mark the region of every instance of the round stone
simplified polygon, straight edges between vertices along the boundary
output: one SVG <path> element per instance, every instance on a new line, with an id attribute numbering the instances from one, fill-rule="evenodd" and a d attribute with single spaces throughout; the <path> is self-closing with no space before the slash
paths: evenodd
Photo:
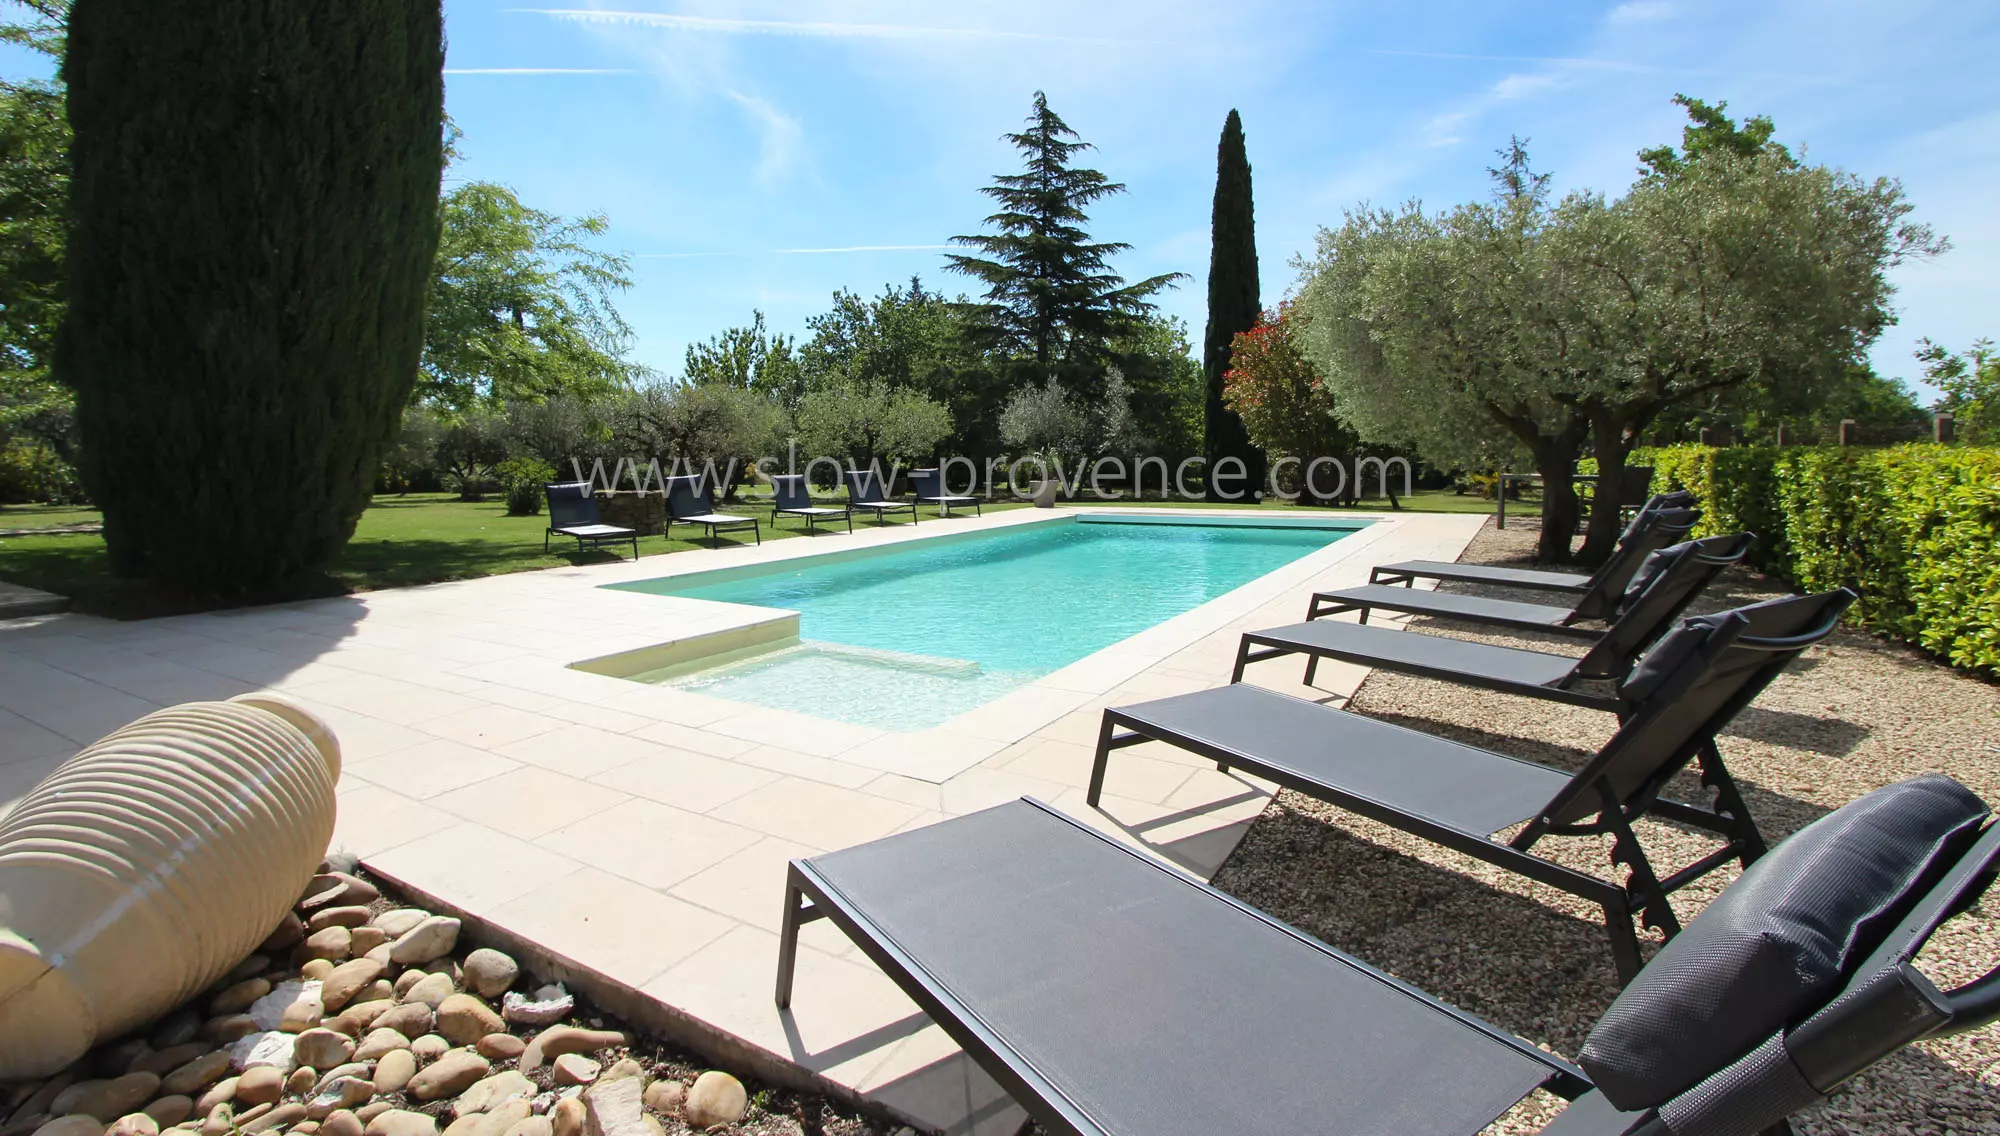
<path id="1" fill-rule="evenodd" d="M 285 1082 L 285 1073 L 276 1067 L 267 1065 L 254 1067 L 245 1071 L 237 1079 L 235 1099 L 243 1104 L 254 1105 L 276 1102 L 282 1095 Z"/>
<path id="2" fill-rule="evenodd" d="M 222 990 L 209 1002 L 208 1011 L 211 1017 L 242 1013 L 253 1003 L 271 991 L 273 985 L 265 978 L 257 977 L 243 980 Z"/>
<path id="3" fill-rule="evenodd" d="M 355 1113 L 351 1110 L 341 1109 L 330 1114 L 320 1122 L 319 1133 L 323 1136 L 363 1136 L 364 1126 Z"/>
<path id="4" fill-rule="evenodd" d="M 421 1113 L 391 1108 L 380 1113 L 367 1123 L 364 1136 L 437 1136 L 436 1122 L 433 1118 Z"/>
<path id="5" fill-rule="evenodd" d="M 428 1033 L 414 1039 L 411 1043 L 411 1051 L 420 1062 L 434 1060 L 443 1055 L 451 1049 L 450 1043 L 440 1035 Z"/>
<path id="6" fill-rule="evenodd" d="M 375 1064 L 373 1083 L 376 1093 L 385 1095 L 401 1091 L 416 1073 L 417 1059 L 410 1049 L 402 1048 L 385 1052 Z"/>
<path id="7" fill-rule="evenodd" d="M 165 1129 L 180 1124 L 195 1113 L 195 1100 L 185 1095 L 171 1095 L 159 1098 L 145 1107 L 144 1113 L 150 1117 L 160 1129 Z"/>
<path id="8" fill-rule="evenodd" d="M 497 1061 L 518 1058 L 525 1049 L 527 1043 L 524 1039 L 508 1033 L 490 1033 L 480 1038 L 475 1045 L 475 1050 L 484 1056 Z"/>
<path id="9" fill-rule="evenodd" d="M 431 917 L 431 913 L 420 909 L 403 908 L 390 910 L 374 917 L 370 924 L 382 930 L 393 939 L 401 936 Z"/>
<path id="10" fill-rule="evenodd" d="M 363 1062 L 376 1060 L 395 1050 L 408 1050 L 410 1042 L 402 1034 L 392 1029 L 378 1028 L 371 1031 L 356 1048 L 352 1055 L 354 1060 Z"/>
<path id="11" fill-rule="evenodd" d="M 165 1093 L 176 1095 L 189 1095 L 214 1083 L 229 1071 L 230 1059 L 228 1051 L 219 1049 L 204 1053 L 182 1063 L 162 1078 L 159 1089 Z"/>
<path id="12" fill-rule="evenodd" d="M 453 995 L 455 988 L 449 974 L 440 972 L 429 974 L 415 983 L 400 996 L 404 1003 L 421 1003 L 437 1010 L 445 1000 Z"/>
<path id="13" fill-rule="evenodd" d="M 587 1111 L 581 1100 L 572 1097 L 559 1100 L 551 1110 L 549 1116 L 552 1126 L 552 1136 L 582 1136 L 585 1125 Z"/>
<path id="14" fill-rule="evenodd" d="M 320 1028 L 306 1031 L 297 1035 L 294 1051 L 294 1058 L 299 1064 L 319 1069 L 329 1069 L 348 1061 L 354 1050 L 354 1042 L 346 1036 L 332 1030 Z"/>
<path id="15" fill-rule="evenodd" d="M 33 1136 L 102 1136 L 105 1126 L 104 1122 L 93 1116 L 85 1114 L 69 1114 L 49 1121 L 34 1130 Z"/>
<path id="16" fill-rule="evenodd" d="M 738 1079 L 723 1071 L 711 1070 L 700 1075 L 686 1095 L 682 1109 L 685 1120 L 691 1127 L 706 1128 L 722 1124 L 730 1124 L 742 1119 L 747 1112 L 748 1100 L 746 1091 Z"/>
<path id="17" fill-rule="evenodd" d="M 475 995 L 462 993 L 446 996 L 437 1007 L 436 1030 L 453 1043 L 470 1046 L 486 1035 L 505 1031 L 505 1022 L 493 1009 Z"/>
<path id="18" fill-rule="evenodd" d="M 472 991 L 487 999 L 498 997 L 512 986 L 519 974 L 519 966 L 513 958 L 501 951 L 482 947 L 466 957 L 463 968 L 466 984 Z"/>
<path id="19" fill-rule="evenodd" d="M 432 962 L 449 954 L 456 944 L 461 925 L 458 919 L 445 916 L 431 916 L 418 924 L 392 942 L 390 949 L 391 961 L 403 965 L 414 965 Z"/>
<path id="20" fill-rule="evenodd" d="M 343 926 L 335 926 L 310 934 L 306 939 L 302 948 L 309 959 L 344 960 L 350 955 L 352 939 L 351 929 Z"/>
<path id="21" fill-rule="evenodd" d="M 158 1136 L 161 1127 L 151 1116 L 143 1112 L 137 1112 L 120 1117 L 105 1130 L 105 1136 Z"/>
<path id="22" fill-rule="evenodd" d="M 456 1096 L 490 1072 L 490 1062 L 468 1049 L 454 1049 L 441 1056 L 413 1078 L 408 1087 L 410 1095 L 421 1102 Z"/>
<path id="23" fill-rule="evenodd" d="M 672 1116 L 679 1113 L 686 1095 L 686 1087 L 676 1080 L 663 1079 L 650 1084 L 645 1091 L 643 1099 L 646 1108 L 664 1115 Z"/>

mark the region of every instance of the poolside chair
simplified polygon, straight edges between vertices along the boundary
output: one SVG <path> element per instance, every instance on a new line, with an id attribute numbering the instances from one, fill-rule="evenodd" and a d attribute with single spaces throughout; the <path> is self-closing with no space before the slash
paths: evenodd
<path id="1" fill-rule="evenodd" d="M 920 505 L 932 505 L 938 508 L 941 516 L 949 516 L 952 506 L 970 504 L 974 507 L 976 516 L 983 515 L 979 497 L 949 494 L 946 490 L 942 469 L 912 469 L 910 476 L 915 502 Z"/>
<path id="2" fill-rule="evenodd" d="M 839 928 L 1043 1128 L 1055 1136 L 1289 1136 L 1302 1132 L 1472 1136 L 1538 1087 L 1567 1102 L 1543 1136 L 1738 1136 L 1785 1131 L 1785 1118 L 1912 1041 L 1961 1033 L 2000 1018 L 2000 971 L 1941 992 L 1911 962 L 1936 929 L 1985 893 L 2000 862 L 2000 831 L 1971 792 L 1935 774 L 1870 794 L 1806 827 L 1747 870 L 1658 955 L 1597 1022 L 1575 1066 L 1029 798 L 789 865 L 775 1001 L 790 1006 L 800 926 L 823 917 Z"/>
<path id="3" fill-rule="evenodd" d="M 1374 609 L 1520 629 L 1594 636 L 1602 633 L 1574 627 L 1579 621 L 1608 620 L 1615 614 L 1629 581 L 1649 554 L 1684 538 L 1701 516 L 1697 510 L 1667 509 L 1644 514 L 1633 521 L 1634 534 L 1625 540 L 1610 563 L 1618 563 L 1618 570 L 1601 572 L 1591 578 L 1591 586 L 1569 606 L 1527 603 L 1480 596 L 1413 589 L 1405 579 L 1404 586 L 1376 583 L 1342 590 L 1314 593 L 1309 601 L 1307 620 L 1358 610 L 1363 624 Z"/>
<path id="4" fill-rule="evenodd" d="M 885 496 L 880 474 L 872 470 L 850 470 L 843 473 L 843 479 L 847 489 L 849 507 L 871 513 L 876 517 L 878 525 L 882 524 L 886 513 L 906 511 L 910 514 L 913 524 L 918 522 L 917 503 L 890 499 Z"/>
<path id="5" fill-rule="evenodd" d="M 1231 681 L 1242 682 L 1247 664 L 1293 654 L 1306 655 L 1305 685 L 1313 684 L 1320 660 L 1330 658 L 1479 687 L 1623 713 L 1629 706 L 1618 692 L 1602 693 L 1583 687 L 1594 680 L 1615 682 L 1626 676 L 1638 658 L 1727 566 L 1740 562 L 1753 541 L 1749 534 L 1733 534 L 1677 544 L 1653 553 L 1633 582 L 1619 615 L 1581 657 L 1527 650 L 1379 626 L 1320 620 L 1244 633 Z"/>
<path id="6" fill-rule="evenodd" d="M 720 513 L 715 508 L 712 492 L 699 476 L 665 478 L 667 494 L 666 511 L 666 531 L 669 536 L 674 523 L 704 526 L 712 542 L 719 544 L 718 532 L 751 527 L 757 544 L 761 545 L 761 524 L 756 518 Z"/>
<path id="7" fill-rule="evenodd" d="M 550 551 L 550 539 L 554 534 L 572 537 L 578 541 L 578 551 L 608 543 L 631 542 L 635 561 L 639 556 L 636 529 L 602 523 L 590 481 L 575 482 L 544 485 L 549 521 L 545 534 L 545 553 Z"/>
<path id="8" fill-rule="evenodd" d="M 1667 896 L 1733 858 L 1747 864 L 1763 852 L 1763 841 L 1713 742 L 1716 734 L 1805 648 L 1829 635 L 1853 594 L 1845 591 L 1788 598 L 1686 620 L 1659 641 L 1621 685 L 1620 695 L 1630 706 L 1616 734 L 1576 773 L 1565 772 L 1246 684 L 1236 684 L 1105 711 L 1086 800 L 1098 804 L 1111 750 L 1156 740 L 1208 757 L 1222 770 L 1238 768 L 1333 805 L 1576 895 L 1601 906 L 1620 980 L 1629 981 L 1640 966 L 1633 916 L 1671 936 L 1679 930 Z M 1721 836 L 1724 846 L 1661 878 L 1655 872 L 1630 823 L 1648 814 Z M 1532 853 L 1546 836 L 1613 836 L 1615 861 L 1629 869 L 1625 883 L 1613 883 Z M 1712 808 L 1661 798 L 1666 783 L 1692 760 L 1716 795 Z M 1523 824 L 1512 839 L 1496 840 L 1491 834 Z"/>
<path id="9" fill-rule="evenodd" d="M 774 495 L 773 522 L 775 527 L 779 514 L 803 517 L 811 535 L 815 525 L 819 520 L 844 519 L 851 534 L 853 528 L 852 509 L 846 506 L 822 506 L 814 504 L 804 475 L 775 475 L 770 478 Z"/>
<path id="10" fill-rule="evenodd" d="M 1520 589 L 1584 594 L 1592 591 L 1602 577 L 1611 589 L 1621 590 L 1645 557 L 1645 553 L 1631 548 L 1634 539 L 1642 534 L 1641 517 L 1650 525 L 1654 522 L 1647 515 L 1671 509 L 1693 509 L 1695 497 L 1683 490 L 1654 495 L 1639 510 L 1620 537 L 1614 554 L 1594 573 L 1586 574 L 1439 561 L 1408 561 L 1376 566 L 1371 572 L 1370 583 L 1409 585 L 1418 579 L 1487 584 Z"/>

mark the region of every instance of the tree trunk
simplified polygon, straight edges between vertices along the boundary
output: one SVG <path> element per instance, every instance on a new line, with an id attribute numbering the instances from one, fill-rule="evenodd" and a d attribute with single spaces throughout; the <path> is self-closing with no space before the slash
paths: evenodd
<path id="1" fill-rule="evenodd" d="M 1574 482 L 1575 464 L 1581 449 L 1583 427 L 1572 427 L 1559 435 L 1539 435 L 1530 445 L 1544 487 L 1541 526 L 1536 559 L 1549 563 L 1562 563 L 1571 560 L 1570 544 L 1580 513 Z"/>
<path id="2" fill-rule="evenodd" d="M 1579 562 L 1594 567 L 1603 563 L 1612 553 L 1623 527 L 1620 515 L 1620 490 L 1631 446 L 1624 424 L 1604 418 L 1594 422 L 1592 433 L 1593 452 L 1598 468 L 1598 477 L 1585 542 L 1578 555 Z"/>

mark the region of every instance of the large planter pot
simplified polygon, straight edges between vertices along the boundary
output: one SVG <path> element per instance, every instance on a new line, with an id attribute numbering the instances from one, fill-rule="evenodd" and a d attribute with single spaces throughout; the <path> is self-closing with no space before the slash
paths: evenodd
<path id="1" fill-rule="evenodd" d="M 340 753 L 331 731 L 310 712 L 272 696 L 252 695 L 229 702 L 190 703 L 155 712 L 104 738 L 58 767 L 0 820 L 0 1081 L 49 1075 L 70 1064 L 98 1040 L 114 1038 L 178 1006 L 222 977 L 270 934 L 309 882 L 332 837 Z"/>

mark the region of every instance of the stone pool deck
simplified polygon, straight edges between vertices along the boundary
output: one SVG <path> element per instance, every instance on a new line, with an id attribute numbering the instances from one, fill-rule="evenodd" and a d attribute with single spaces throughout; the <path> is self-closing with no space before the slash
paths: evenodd
<path id="1" fill-rule="evenodd" d="M 612 1009 L 763 1071 L 802 1068 L 938 1131 L 1013 1133 L 1021 1112 L 829 923 L 805 929 L 793 1010 L 780 1014 L 771 1001 L 785 863 L 1031 794 L 1206 879 L 1268 801 L 1270 786 L 1154 744 L 1124 750 L 1111 764 L 1102 808 L 1086 808 L 1082 798 L 1101 708 L 1225 684 L 1241 629 L 1299 620 L 1308 588 L 1363 584 L 1373 563 L 1412 558 L 1455 559 L 1484 521 L 1483 515 L 1372 514 L 1373 526 L 935 729 L 902 735 L 580 672 L 568 664 L 729 629 L 769 616 L 763 609 L 602 589 L 600 585 L 1047 520 L 1048 511 L 1021 510 L 741 547 L 129 624 L 67 614 L 0 623 L 0 812 L 75 749 L 164 704 L 270 689 L 319 711 L 337 731 L 346 754 L 337 842 L 378 873 L 475 920 L 475 930 L 536 954 Z M 1351 693 L 1366 671 L 1323 664 L 1315 689 L 1296 685 L 1300 668 L 1280 661 L 1251 669 L 1254 682 L 1318 699 Z"/>

